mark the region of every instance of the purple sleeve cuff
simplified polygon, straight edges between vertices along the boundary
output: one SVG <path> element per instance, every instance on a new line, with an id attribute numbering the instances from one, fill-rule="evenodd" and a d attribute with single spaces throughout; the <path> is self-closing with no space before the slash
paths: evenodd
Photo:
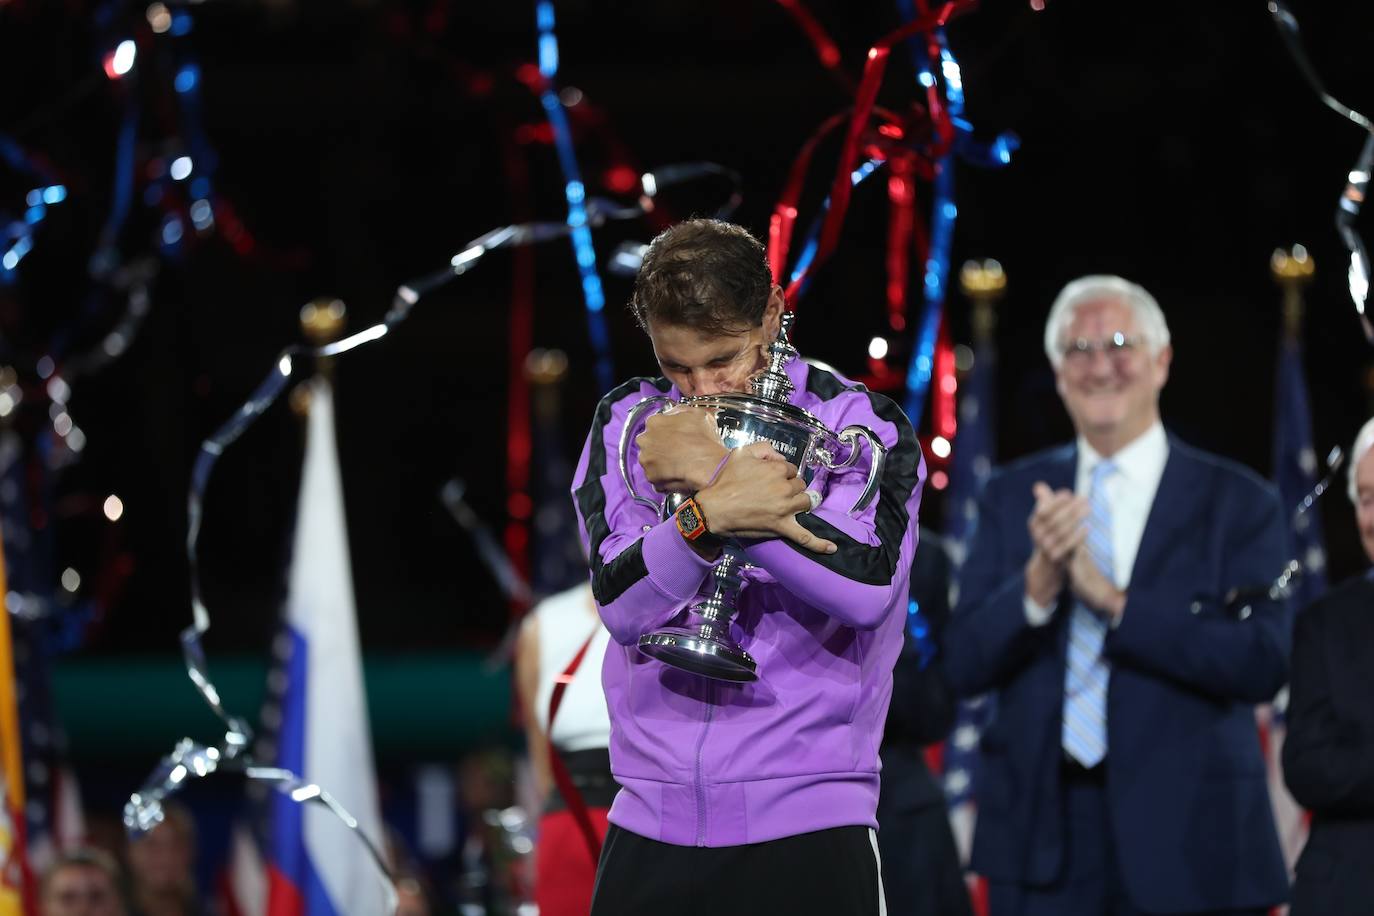
<path id="1" fill-rule="evenodd" d="M 681 601 L 689 600 L 695 595 L 707 573 L 712 569 L 713 564 L 699 556 L 679 533 L 674 520 L 670 518 L 652 528 L 642 539 L 642 554 L 650 581 L 656 589 L 669 598 Z"/>

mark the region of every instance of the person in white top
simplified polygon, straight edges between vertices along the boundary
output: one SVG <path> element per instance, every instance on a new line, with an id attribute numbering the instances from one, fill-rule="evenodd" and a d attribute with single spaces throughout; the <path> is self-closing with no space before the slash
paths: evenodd
<path id="1" fill-rule="evenodd" d="M 585 916 L 590 907 L 597 860 L 573 806 L 582 805 L 599 845 L 607 829 L 606 816 L 617 787 L 611 775 L 608 750 L 610 725 L 600 674 L 609 636 L 596 610 L 589 583 L 583 583 L 545 599 L 529 612 L 522 624 L 516 647 L 516 685 L 522 708 L 531 765 L 540 794 L 547 802 L 540 818 L 535 857 L 535 895 L 541 916 Z M 577 792 L 578 800 L 566 800 L 555 783 L 551 760 L 558 753 Z M 566 685 L 550 727 L 551 701 L 556 683 L 566 678 Z"/>
<path id="2" fill-rule="evenodd" d="M 1275 490 L 1244 467 L 1192 448 L 1165 432 L 1158 406 L 1174 353 L 1164 313 L 1146 289 L 1116 276 L 1088 276 L 1068 284 L 1051 307 L 1043 339 L 1060 397 L 1077 434 L 1074 443 L 1024 458 L 992 475 L 982 495 L 976 533 L 960 577 L 960 600 L 946 632 L 945 668 L 955 689 L 965 695 L 995 691 L 998 715 L 983 735 L 973 867 L 988 878 L 991 916 L 1061 916 L 1152 913 L 1263 913 L 1286 899 L 1287 884 L 1251 705 L 1269 700 L 1286 680 L 1292 621 L 1286 602 L 1269 598 L 1266 589 L 1288 560 L 1287 525 Z"/>

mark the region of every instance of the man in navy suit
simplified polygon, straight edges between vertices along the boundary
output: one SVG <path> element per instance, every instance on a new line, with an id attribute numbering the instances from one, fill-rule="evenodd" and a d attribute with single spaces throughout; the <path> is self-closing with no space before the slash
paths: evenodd
<path id="1" fill-rule="evenodd" d="M 1261 913 L 1285 900 L 1288 889 L 1251 705 L 1269 700 L 1285 681 L 1291 640 L 1290 610 L 1264 593 L 1286 561 L 1286 525 L 1275 490 L 1232 462 L 1192 449 L 1164 431 L 1157 406 L 1173 354 L 1165 317 L 1149 292 L 1118 277 L 1090 276 L 1069 283 L 1052 305 L 1044 337 L 1060 396 L 1078 434 L 1074 443 L 1020 460 L 991 477 L 982 496 L 977 532 L 961 576 L 960 600 L 946 633 L 946 670 L 957 692 L 998 691 L 998 715 L 983 737 L 973 867 L 989 880 L 991 916 L 1058 916 L 1155 913 Z"/>
<path id="2" fill-rule="evenodd" d="M 1366 916 L 1374 911 L 1374 760 L 1374 590 L 1373 568 L 1335 587 L 1296 616 L 1288 730 L 1283 749 L 1284 780 L 1296 799 L 1312 812 L 1311 831 L 1296 867 L 1291 916 Z M 1368 559 L 1374 563 L 1374 422 L 1373 418 L 1360 429 L 1350 453 L 1348 494 L 1354 506 L 1360 538 Z"/>

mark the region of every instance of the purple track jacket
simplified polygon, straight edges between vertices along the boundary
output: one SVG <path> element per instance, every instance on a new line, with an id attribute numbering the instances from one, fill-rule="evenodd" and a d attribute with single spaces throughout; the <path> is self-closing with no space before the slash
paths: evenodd
<path id="1" fill-rule="evenodd" d="M 835 555 L 814 554 L 781 538 L 745 542 L 750 563 L 731 633 L 757 661 L 758 681 L 742 685 L 717 682 L 671 668 L 639 652 L 638 637 L 668 623 L 700 596 L 710 595 L 712 565 L 697 556 L 668 520 L 631 499 L 619 472 L 618 446 L 628 411 L 648 395 L 681 396 L 665 379 L 633 379 L 608 394 L 599 404 L 572 486 L 589 555 L 594 595 L 613 642 L 608 646 L 601 673 L 612 725 L 610 748 L 612 770 L 620 786 L 609 821 L 640 836 L 678 845 L 719 847 L 759 842 L 840 826 L 877 826 L 878 750 L 892 689 L 892 671 L 902 645 L 925 464 L 915 433 L 903 412 L 890 399 L 797 358 L 786 369 L 796 386 L 791 402 L 810 411 L 834 431 L 858 423 L 874 431 L 889 450 L 878 497 L 855 518 L 848 514 L 867 480 L 867 455 L 853 471 L 830 474 L 820 507 L 798 517 L 803 526 L 839 545 Z M 653 496 L 633 451 L 629 463 L 638 493 Z"/>

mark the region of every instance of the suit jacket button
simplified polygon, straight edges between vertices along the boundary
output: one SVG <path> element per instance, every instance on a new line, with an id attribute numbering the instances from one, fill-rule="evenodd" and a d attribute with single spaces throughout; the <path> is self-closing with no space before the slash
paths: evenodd
<path id="1" fill-rule="evenodd" d="M 1251 616 L 1252 610 L 1251 605 L 1246 605 L 1241 607 L 1238 613 L 1239 620 L 1246 620 Z"/>
<path id="2" fill-rule="evenodd" d="M 1202 605 L 1200 601 L 1193 601 L 1191 604 L 1189 609 L 1191 613 L 1195 615 L 1201 613 Z"/>

